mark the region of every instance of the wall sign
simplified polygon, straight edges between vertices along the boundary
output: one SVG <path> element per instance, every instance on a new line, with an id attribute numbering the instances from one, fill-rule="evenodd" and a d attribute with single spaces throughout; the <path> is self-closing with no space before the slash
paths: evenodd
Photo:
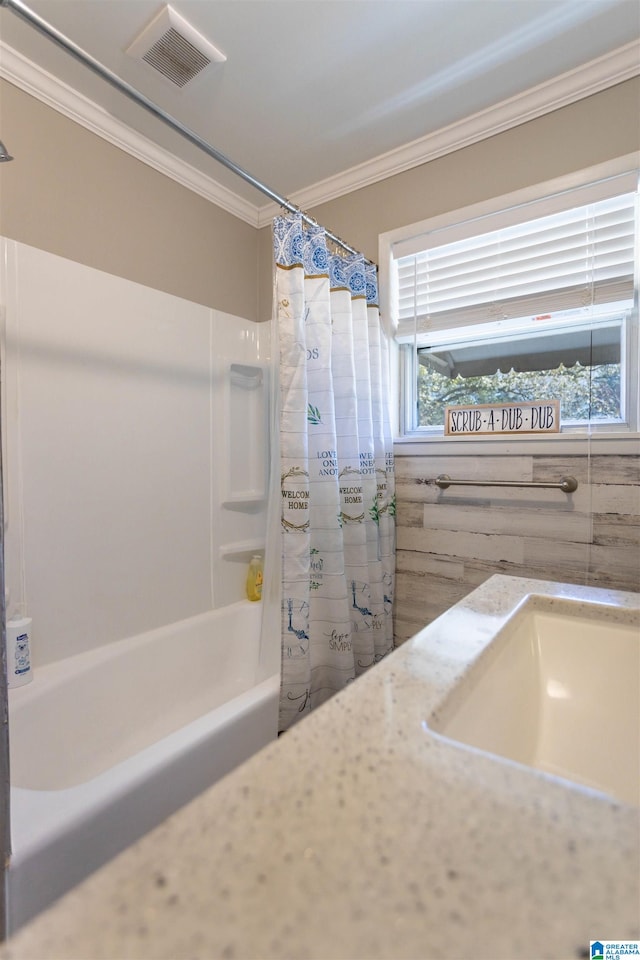
<path id="1" fill-rule="evenodd" d="M 560 429 L 560 404 L 558 400 L 500 404 L 485 404 L 466 406 L 445 406 L 445 425 L 444 432 L 446 436 L 459 436 L 538 433 L 558 433 Z"/>

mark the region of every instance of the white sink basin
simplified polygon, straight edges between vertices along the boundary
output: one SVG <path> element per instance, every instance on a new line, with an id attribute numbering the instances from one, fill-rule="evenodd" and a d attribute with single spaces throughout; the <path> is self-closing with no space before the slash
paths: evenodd
<path id="1" fill-rule="evenodd" d="M 637 615 L 630 611 L 617 615 L 614 622 L 606 607 L 531 595 L 510 619 L 430 721 L 428 727 L 445 737 L 596 789 L 626 803 L 640 804 L 640 628 Z"/>

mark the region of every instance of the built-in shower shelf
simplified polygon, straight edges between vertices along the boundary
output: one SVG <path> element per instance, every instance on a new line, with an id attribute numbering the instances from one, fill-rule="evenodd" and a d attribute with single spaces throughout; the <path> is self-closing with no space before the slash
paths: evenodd
<path id="1" fill-rule="evenodd" d="M 228 509 L 242 509 L 243 506 L 248 506 L 265 503 L 265 491 L 251 491 L 241 492 L 237 494 L 232 494 L 222 501 L 222 506 Z"/>
<path id="2" fill-rule="evenodd" d="M 222 545 L 219 549 L 220 556 L 223 560 L 248 563 L 255 554 L 259 553 L 264 555 L 265 547 L 265 541 L 257 539 L 255 540 L 238 541 Z"/>
<path id="3" fill-rule="evenodd" d="M 267 488 L 268 431 L 268 398 L 266 379 L 266 369 L 262 366 L 234 362 L 227 366 L 224 387 L 224 404 L 221 421 L 223 441 L 223 467 L 221 475 L 221 502 L 226 509 L 240 509 L 264 502 Z"/>
<path id="4" fill-rule="evenodd" d="M 239 386 L 245 389 L 256 389 L 262 385 L 264 377 L 263 367 L 237 363 L 231 363 L 229 370 L 230 381 L 235 385 Z"/>

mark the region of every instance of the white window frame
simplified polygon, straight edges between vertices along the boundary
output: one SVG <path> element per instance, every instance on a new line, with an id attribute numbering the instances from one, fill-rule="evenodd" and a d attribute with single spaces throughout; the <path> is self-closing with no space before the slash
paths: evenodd
<path id="1" fill-rule="evenodd" d="M 627 363 L 626 390 L 627 424 L 565 426 L 559 434 L 542 438 L 527 436 L 496 438 L 474 438 L 444 437 L 425 428 L 408 430 L 406 404 L 414 394 L 414 387 L 406 381 L 412 372 L 402 360 L 397 343 L 392 351 L 392 384 L 399 402 L 395 415 L 394 429 L 397 452 L 409 452 L 416 443 L 427 443 L 431 452 L 461 453 L 467 455 L 479 452 L 522 453 L 525 447 L 527 453 L 567 452 L 559 447 L 573 448 L 582 447 L 586 441 L 598 440 L 602 452 L 627 451 L 630 442 L 640 452 L 640 388 L 638 368 L 640 360 L 636 301 L 636 322 L 627 326 L 626 351 L 637 360 Z M 422 235 L 459 226 L 464 230 L 469 221 L 495 215 L 523 204 L 536 203 L 535 216 L 543 216 L 550 211 L 554 196 L 569 191 L 574 192 L 597 181 L 635 171 L 640 167 L 640 153 L 634 153 L 549 181 L 383 233 L 379 237 L 379 250 L 381 313 L 387 325 L 390 337 L 394 336 L 393 320 L 394 316 L 392 274 L 394 252 L 401 243 L 404 252 L 408 252 L 414 242 L 418 250 Z M 549 210 L 544 208 L 547 197 L 550 201 Z M 579 194 L 575 205 L 580 203 Z"/>

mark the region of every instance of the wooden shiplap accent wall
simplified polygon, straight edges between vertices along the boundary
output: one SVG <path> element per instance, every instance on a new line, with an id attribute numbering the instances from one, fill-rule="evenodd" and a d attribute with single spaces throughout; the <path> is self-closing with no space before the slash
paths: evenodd
<path id="1" fill-rule="evenodd" d="M 403 642 L 495 573 L 635 591 L 640 591 L 640 456 L 454 456 L 396 456 L 397 540 L 397 576 L 394 615 L 396 644 Z M 452 487 L 443 492 L 432 483 L 423 483 L 442 474 L 465 479 L 550 481 L 569 475 L 578 479 L 578 490 L 569 496 L 560 491 L 510 488 Z"/>

